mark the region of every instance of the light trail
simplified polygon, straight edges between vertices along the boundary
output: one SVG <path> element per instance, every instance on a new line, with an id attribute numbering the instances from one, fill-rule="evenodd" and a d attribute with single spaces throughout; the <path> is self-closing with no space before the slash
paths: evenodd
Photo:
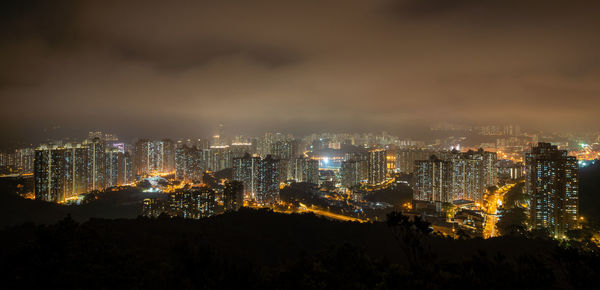
<path id="1" fill-rule="evenodd" d="M 367 222 L 366 220 L 360 219 L 353 217 L 348 216 L 330 212 L 328 211 L 316 209 L 311 207 L 307 207 L 306 205 L 302 204 L 300 204 L 299 210 L 304 211 L 311 212 L 317 215 L 318 215 L 338 220 L 347 221 L 354 221 L 364 223 L 362 222 Z"/>

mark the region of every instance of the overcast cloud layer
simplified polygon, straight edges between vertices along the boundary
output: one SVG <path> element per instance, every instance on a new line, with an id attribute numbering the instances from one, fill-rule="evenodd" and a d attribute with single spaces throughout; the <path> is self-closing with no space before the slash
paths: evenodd
<path id="1" fill-rule="evenodd" d="M 199 136 L 209 133 L 216 123 L 223 122 L 232 131 L 254 134 L 267 130 L 281 130 L 301 133 L 326 130 L 341 131 L 387 130 L 396 133 L 410 132 L 436 122 L 445 121 L 472 124 L 520 122 L 526 126 L 544 129 L 599 129 L 598 107 L 600 99 L 600 19 L 597 1 L 368 0 L 236 1 L 22 1 L 11 0 L 0 3 L 0 85 L 2 137 L 13 136 L 30 137 L 56 124 L 74 132 L 102 129 L 127 136 Z"/>

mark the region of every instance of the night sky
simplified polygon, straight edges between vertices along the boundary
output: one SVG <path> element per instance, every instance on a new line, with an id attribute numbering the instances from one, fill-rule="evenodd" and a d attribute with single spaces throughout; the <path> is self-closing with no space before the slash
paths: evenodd
<path id="1" fill-rule="evenodd" d="M 81 134 L 93 129 L 113 132 L 128 138 L 149 136 L 192 137 L 210 134 L 217 123 L 224 123 L 229 133 L 260 134 L 267 130 L 300 133 L 331 131 L 387 131 L 397 134 L 413 134 L 435 122 L 452 122 L 464 124 L 499 124 L 519 122 L 525 127 L 549 130 L 598 130 L 600 97 L 600 6 L 597 1 L 368 0 L 228 1 L 46 1 L 6 0 L 0 3 L 0 119 L 0 137 L 34 140 L 54 127 L 68 134 Z"/>

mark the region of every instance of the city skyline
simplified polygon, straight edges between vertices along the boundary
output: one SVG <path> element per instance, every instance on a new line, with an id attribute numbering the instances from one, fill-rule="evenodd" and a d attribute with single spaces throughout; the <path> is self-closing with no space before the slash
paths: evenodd
<path id="1" fill-rule="evenodd" d="M 215 140 L 221 139 L 219 144 L 228 145 L 238 142 L 244 143 L 257 138 L 262 138 L 268 135 L 275 135 L 290 138 L 302 139 L 313 136 L 352 136 L 356 138 L 383 136 L 407 142 L 418 142 L 433 143 L 437 140 L 444 139 L 480 140 L 477 142 L 499 142 L 502 138 L 523 137 L 537 139 L 542 138 L 548 141 L 566 143 L 570 142 L 574 145 L 585 143 L 593 143 L 600 142 L 600 131 L 583 131 L 579 132 L 569 131 L 562 132 L 537 130 L 523 127 L 519 124 L 508 122 L 504 124 L 467 125 L 452 123 L 436 123 L 414 133 L 395 133 L 380 128 L 376 130 L 354 130 L 350 129 L 335 131 L 320 130 L 301 133 L 279 130 L 264 130 L 256 129 L 249 131 L 230 131 L 230 128 L 222 123 L 214 123 L 212 128 L 205 128 L 201 130 L 193 130 L 186 133 L 161 135 L 157 132 L 145 134 L 141 132 L 123 135 L 117 132 L 124 132 L 118 129 L 110 131 L 105 128 L 101 130 L 96 127 L 92 130 L 81 128 L 75 131 L 65 130 L 58 125 L 35 136 L 25 137 L 21 134 L 12 135 L 0 142 L 0 151 L 4 151 L 30 147 L 45 144 L 77 143 L 90 138 L 94 135 L 109 140 L 131 143 L 146 139 L 167 139 L 175 141 L 203 141 L 215 146 Z"/>
<path id="2" fill-rule="evenodd" d="M 493 289 L 514 287 L 528 289 L 595 289 L 600 271 L 600 38 L 600 1 L 524 0 L 225 0 L 0 0 L 0 269 L 4 284 L 20 288 L 295 289 Z"/>

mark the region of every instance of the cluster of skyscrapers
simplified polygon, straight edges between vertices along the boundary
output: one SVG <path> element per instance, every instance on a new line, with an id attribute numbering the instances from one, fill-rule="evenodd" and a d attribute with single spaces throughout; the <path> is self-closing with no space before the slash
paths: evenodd
<path id="1" fill-rule="evenodd" d="M 284 135 L 266 134 L 264 138 L 250 142 L 241 138 L 229 144 L 223 139 L 222 127 L 219 134 L 213 137 L 213 145 L 209 145 L 205 142 L 177 142 L 175 150 L 175 170 L 177 179 L 197 182 L 201 181 L 204 171 L 219 171 L 229 168 L 233 169 L 233 180 L 242 182 L 245 197 L 262 205 L 274 204 L 278 201 L 280 183 L 287 181 L 318 183 L 318 161 L 303 156 L 299 149 L 299 142 Z"/>
<path id="2" fill-rule="evenodd" d="M 169 174 L 175 172 L 175 143 L 167 139 L 158 140 L 142 139 L 138 141 L 131 147 L 116 141 L 116 137 L 108 138 L 104 135 L 96 133 L 90 133 L 90 137 L 82 142 L 73 143 L 42 145 L 34 149 L 34 163 L 35 193 L 36 199 L 54 202 L 63 202 L 72 197 L 88 192 L 133 183 L 141 176 Z"/>
<path id="3" fill-rule="evenodd" d="M 34 175 L 35 181 L 35 193 L 36 199 L 54 202 L 62 202 L 79 194 L 133 182 L 132 161 L 129 153 L 124 151 L 123 147 L 118 144 L 107 145 L 105 140 L 98 138 L 93 138 L 80 143 L 69 143 L 62 145 L 42 145 L 35 149 Z"/>
<path id="4" fill-rule="evenodd" d="M 95 190 L 102 190 L 109 187 L 132 183 L 140 177 L 158 175 L 167 175 L 175 173 L 177 178 L 182 180 L 201 181 L 203 172 L 207 170 L 221 170 L 232 167 L 232 158 L 236 153 L 233 149 L 246 153 L 237 145 L 214 145 L 203 148 L 195 144 L 191 145 L 182 143 L 178 144 L 168 139 L 140 139 L 131 146 L 105 139 L 100 134 L 79 143 L 74 143 L 47 145 L 42 145 L 35 149 L 34 158 L 35 192 L 37 199 L 55 202 L 62 202 L 73 196 Z"/>
<path id="5" fill-rule="evenodd" d="M 232 168 L 234 164 L 234 159 L 243 157 L 247 153 L 253 155 L 265 157 L 270 154 L 274 159 L 284 160 L 288 163 L 299 155 L 299 141 L 292 139 L 286 139 L 286 136 L 269 134 L 266 134 L 264 138 L 255 138 L 251 139 L 242 137 L 230 143 L 227 142 L 223 135 L 221 126 L 219 129 L 221 133 L 214 136 L 212 142 L 206 142 L 202 139 L 195 142 L 188 140 L 185 142 L 181 141 L 176 144 L 175 155 L 176 172 L 179 179 L 190 180 L 200 180 L 201 175 L 196 172 L 205 170 L 212 171 L 220 171 L 228 168 Z M 284 179 L 288 177 L 285 173 Z"/>
<path id="6" fill-rule="evenodd" d="M 135 161 L 136 175 L 148 175 L 173 172 L 175 169 L 175 146 L 174 142 L 168 139 L 156 140 L 143 139 L 135 142 Z"/>
<path id="7" fill-rule="evenodd" d="M 233 179 L 243 183 L 243 191 L 247 199 L 253 200 L 262 205 L 269 205 L 277 202 L 279 198 L 279 184 L 286 181 L 303 182 L 318 184 L 319 178 L 319 169 L 317 160 L 299 156 L 295 151 L 291 149 L 293 145 L 281 141 L 273 144 L 273 155 L 269 154 L 264 159 L 257 155 L 252 156 L 248 152 L 242 157 L 234 158 L 233 163 Z M 288 143 L 295 143 L 294 140 Z"/>
<path id="8" fill-rule="evenodd" d="M 243 157 L 234 159 L 234 170 L 233 179 L 243 183 L 243 190 L 248 200 L 254 200 L 261 205 L 267 205 L 277 203 L 279 196 L 279 185 L 285 178 L 283 165 L 281 161 L 272 157 L 271 154 L 264 158 L 247 154 Z"/>
<path id="9" fill-rule="evenodd" d="M 32 148 L 21 148 L 15 150 L 11 152 L 0 152 L 0 174 L 16 174 L 31 173 L 33 170 L 34 158 L 35 150 Z"/>
<path id="10" fill-rule="evenodd" d="M 243 187 L 241 183 L 236 181 L 228 181 L 222 186 L 213 188 L 205 186 L 196 186 L 183 188 L 171 193 L 166 198 L 148 198 L 143 201 L 142 215 L 149 217 L 157 217 L 163 214 L 173 217 L 177 217 L 197 219 L 211 216 L 218 212 L 223 211 L 225 212 L 238 210 L 243 204 Z"/>
<path id="11" fill-rule="evenodd" d="M 289 134 L 267 133 L 260 137 L 239 136 L 227 140 L 221 124 L 212 138 L 174 142 L 168 139 L 140 139 L 131 146 L 118 143 L 115 136 L 93 133 L 83 142 L 47 145 L 0 154 L 0 166 L 9 166 L 16 173 L 34 173 L 36 199 L 54 202 L 63 202 L 82 193 L 132 183 L 145 176 L 174 175 L 175 179 L 194 184 L 202 183 L 206 172 L 219 172 L 230 168 L 230 179 L 218 184 L 224 188 L 211 193 L 212 188 L 197 187 L 172 193 L 167 203 L 151 200 L 145 205 L 150 216 L 158 208 L 178 216 L 197 217 L 210 214 L 214 205 L 206 200 L 220 201 L 227 210 L 241 206 L 244 200 L 266 206 L 278 203 L 281 183 L 302 182 L 320 185 L 324 182 L 352 191 L 366 186 L 372 189 L 383 187 L 395 173 L 411 177 L 414 200 L 436 203 L 448 203 L 459 200 L 467 200 L 482 204 L 487 188 L 497 185 L 499 180 L 512 181 L 526 177 L 526 193 L 531 197 L 530 222 L 531 228 L 546 228 L 558 236 L 578 226 L 578 162 L 572 153 L 547 143 L 540 143 L 521 156 L 510 153 L 526 144 L 518 138 L 530 138 L 516 126 L 504 126 L 473 128 L 437 128 L 436 130 L 464 130 L 477 132 L 483 136 L 497 136 L 516 139 L 518 144 L 499 148 L 495 150 L 458 151 L 459 146 L 445 146 L 449 142 L 462 142 L 460 138 L 452 138 L 427 145 L 422 141 L 402 139 L 386 134 L 314 134 L 298 139 Z"/>
<path id="12" fill-rule="evenodd" d="M 277 202 L 280 182 L 287 181 L 305 182 L 317 184 L 319 179 L 318 161 L 305 157 L 300 151 L 298 141 L 281 134 L 267 134 L 261 140 L 251 143 L 243 139 L 228 143 L 224 137 L 221 127 L 219 134 L 213 136 L 213 140 L 184 141 L 174 142 L 168 139 L 141 139 L 129 146 L 95 135 L 82 142 L 39 146 L 34 152 L 35 195 L 37 199 L 54 202 L 63 202 L 70 198 L 87 192 L 130 183 L 144 176 L 165 175 L 175 174 L 175 179 L 193 182 L 201 182 L 205 171 L 219 171 L 230 168 L 234 170 L 234 180 L 242 181 L 245 195 L 260 204 L 271 204 Z M 258 151 L 268 154 L 261 156 Z"/>
<path id="13" fill-rule="evenodd" d="M 477 151 L 460 152 L 456 150 L 442 152 L 438 152 L 439 157 L 435 155 L 431 155 L 427 160 L 415 160 L 415 177 L 414 200 L 428 201 L 433 202 L 450 202 L 463 199 L 478 202 L 482 202 L 486 188 L 497 185 L 497 170 L 496 165 L 497 157 L 495 152 L 487 152 L 481 149 Z"/>
<path id="14" fill-rule="evenodd" d="M 346 188 L 353 188 L 361 185 L 362 184 L 376 185 L 385 181 L 387 177 L 387 173 L 386 150 L 378 148 L 374 148 L 363 154 L 357 153 L 346 154 L 346 158 L 341 164 L 340 172 L 341 178 L 341 185 Z"/>

